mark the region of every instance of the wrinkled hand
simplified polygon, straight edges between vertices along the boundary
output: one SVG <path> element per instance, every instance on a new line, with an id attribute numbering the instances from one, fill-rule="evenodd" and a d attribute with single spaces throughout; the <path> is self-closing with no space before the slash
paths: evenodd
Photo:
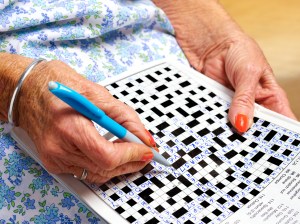
<path id="1" fill-rule="evenodd" d="M 229 88 L 235 91 L 229 112 L 229 119 L 239 132 L 245 132 L 252 124 L 254 109 L 254 102 L 274 111 L 282 114 L 291 118 L 296 119 L 295 116 L 291 110 L 286 94 L 276 81 L 272 70 L 258 45 L 253 40 L 243 33 L 238 33 L 240 34 L 227 39 L 223 39 L 206 50 L 205 54 L 198 57 L 198 59 L 191 59 L 190 63 L 199 71 Z"/>
<path id="2" fill-rule="evenodd" d="M 288 100 L 285 93 L 276 81 L 272 71 L 261 50 L 254 40 L 248 37 L 230 17 L 223 8 L 217 1 L 195 0 L 187 0 L 183 1 L 177 0 L 172 1 L 164 0 L 152 0 L 156 5 L 165 11 L 175 30 L 176 39 L 190 63 L 194 68 L 215 80 L 235 91 L 232 103 L 229 112 L 229 120 L 239 132 L 244 132 L 252 125 L 254 110 L 254 101 L 265 107 L 294 119 L 296 119 L 290 108 Z"/>
<path id="3" fill-rule="evenodd" d="M 115 176 L 140 170 L 152 159 L 153 155 L 150 148 L 143 145 L 118 141 L 114 142 L 109 142 L 97 132 L 92 122 L 78 113 L 66 104 L 57 98 L 48 91 L 48 81 L 52 80 L 60 82 L 72 88 L 85 96 L 99 107 L 109 116 L 125 127 L 137 136 L 146 144 L 150 146 L 155 146 L 155 142 L 149 132 L 145 130 L 136 113 L 126 105 L 112 97 L 106 89 L 83 78 L 68 66 L 60 61 L 53 61 L 49 62 L 41 62 L 25 81 L 22 87 L 22 92 L 18 103 L 19 115 L 18 121 L 20 126 L 27 131 L 37 147 L 40 158 L 48 171 L 55 174 L 64 173 L 70 173 L 80 177 L 84 167 L 88 172 L 87 181 L 98 183 L 102 183 Z M 35 89 L 30 87 L 35 85 Z"/>

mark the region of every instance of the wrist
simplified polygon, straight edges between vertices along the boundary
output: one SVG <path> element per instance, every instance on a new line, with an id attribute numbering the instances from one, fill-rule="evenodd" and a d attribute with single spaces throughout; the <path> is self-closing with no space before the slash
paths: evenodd
<path id="1" fill-rule="evenodd" d="M 1 98 L 0 105 L 0 120 L 7 121 L 8 121 L 8 111 L 13 92 L 16 87 L 18 82 L 21 75 L 27 67 L 33 60 L 34 59 L 27 58 L 19 55 L 15 55 L 6 53 L 0 53 L 0 60 L 1 64 L 0 69 L 0 100 Z"/>

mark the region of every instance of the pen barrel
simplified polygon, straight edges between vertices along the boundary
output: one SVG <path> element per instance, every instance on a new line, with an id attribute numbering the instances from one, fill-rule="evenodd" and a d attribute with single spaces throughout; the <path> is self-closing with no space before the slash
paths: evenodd
<path id="1" fill-rule="evenodd" d="M 119 124 L 115 121 L 106 115 L 104 116 L 103 116 L 94 121 L 102 127 L 110 132 L 114 135 L 121 139 L 123 139 L 125 136 L 127 131 L 123 126 Z"/>

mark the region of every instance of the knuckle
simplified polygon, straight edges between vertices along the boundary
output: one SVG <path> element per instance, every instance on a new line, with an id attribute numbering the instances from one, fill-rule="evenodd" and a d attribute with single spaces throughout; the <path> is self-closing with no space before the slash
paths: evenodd
<path id="1" fill-rule="evenodd" d="M 233 104 L 235 104 L 241 106 L 247 106 L 245 107 L 251 106 L 254 102 L 254 96 L 251 90 L 247 90 L 249 91 L 245 91 L 239 94 L 234 100 Z"/>

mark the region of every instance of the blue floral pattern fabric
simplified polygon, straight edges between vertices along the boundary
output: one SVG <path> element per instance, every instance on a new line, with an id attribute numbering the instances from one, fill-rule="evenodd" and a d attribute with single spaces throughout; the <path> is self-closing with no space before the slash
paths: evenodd
<path id="1" fill-rule="evenodd" d="M 129 69 L 151 61 L 171 56 L 181 61 L 187 62 L 174 37 L 174 31 L 169 21 L 163 12 L 159 9 L 149 0 L 66 0 L 0 0 L 0 52 L 5 52 L 22 55 L 33 58 L 44 58 L 50 60 L 60 60 L 64 61 L 89 80 L 96 82 L 115 76 Z M 0 121 L 0 223 L 100 223 L 101 221 L 76 198 L 68 192 L 47 173 L 44 169 L 18 148 L 15 141 L 6 133 L 7 128 L 5 123 Z"/>

